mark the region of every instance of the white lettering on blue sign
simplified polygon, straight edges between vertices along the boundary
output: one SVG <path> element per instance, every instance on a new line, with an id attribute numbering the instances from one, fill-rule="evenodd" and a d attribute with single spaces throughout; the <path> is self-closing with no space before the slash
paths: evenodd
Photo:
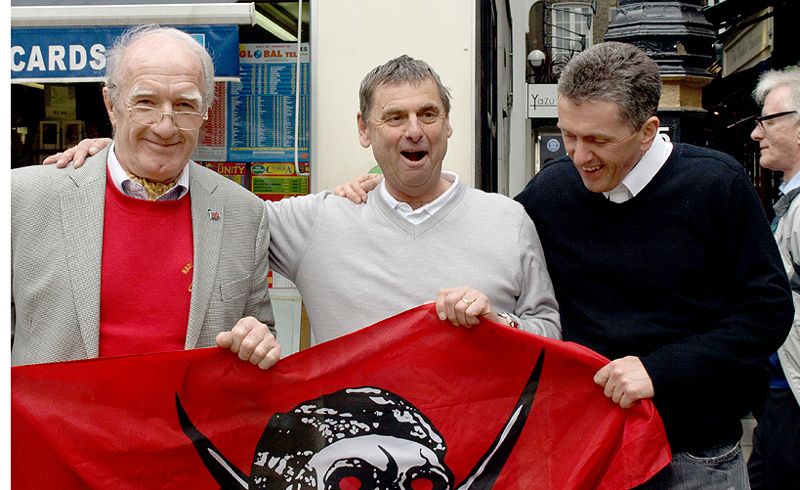
<path id="1" fill-rule="evenodd" d="M 72 71 L 85 69 L 87 63 L 93 70 L 101 70 L 106 67 L 105 46 L 101 44 L 94 44 L 89 47 L 88 52 L 85 46 L 77 44 L 67 46 L 57 45 L 46 46 L 46 56 L 41 46 L 35 44 L 30 48 L 30 52 L 26 52 L 22 46 L 11 46 L 11 72 L 37 72 Z"/>

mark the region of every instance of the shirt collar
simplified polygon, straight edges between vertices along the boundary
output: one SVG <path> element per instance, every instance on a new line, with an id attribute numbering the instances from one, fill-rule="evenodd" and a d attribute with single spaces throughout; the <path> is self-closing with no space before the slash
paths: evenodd
<path id="1" fill-rule="evenodd" d="M 669 157 L 673 147 L 672 143 L 668 142 L 663 136 L 659 134 L 654 139 L 652 144 L 639 161 L 623 179 L 618 186 L 603 194 L 611 200 L 611 196 L 623 192 L 628 195 L 628 199 L 637 196 L 654 177 Z"/>
<path id="2" fill-rule="evenodd" d="M 448 171 L 441 171 L 441 177 L 452 183 L 446 191 L 434 200 L 416 209 L 412 209 L 409 204 L 397 200 L 387 190 L 383 180 L 379 185 L 379 192 L 388 205 L 407 220 L 414 224 L 419 224 L 432 216 L 454 198 L 459 180 L 458 174 Z"/>
<path id="3" fill-rule="evenodd" d="M 117 189 L 124 194 L 139 199 L 147 200 L 147 194 L 141 185 L 131 180 L 121 165 L 115 154 L 115 146 L 113 141 L 112 141 L 107 158 L 107 164 L 112 181 Z M 185 196 L 189 190 L 189 169 L 190 165 L 186 165 L 173 186 L 156 200 L 176 200 Z"/>
<path id="4" fill-rule="evenodd" d="M 782 183 L 779 185 L 779 189 L 783 194 L 787 194 L 794 189 L 800 187 L 800 171 L 788 182 Z"/>

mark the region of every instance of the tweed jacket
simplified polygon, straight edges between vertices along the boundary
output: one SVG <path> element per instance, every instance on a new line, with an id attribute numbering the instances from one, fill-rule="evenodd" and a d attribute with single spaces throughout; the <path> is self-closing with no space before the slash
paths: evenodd
<path id="1" fill-rule="evenodd" d="M 107 155 L 106 148 L 79 169 L 70 168 L 63 170 L 41 165 L 11 170 L 12 365 L 39 363 L 98 357 L 99 347 L 100 287 Z M 231 329 L 242 316 L 253 316 L 275 329 L 267 285 L 269 230 L 266 211 L 261 200 L 237 184 L 191 161 L 189 180 L 193 234 L 193 277 L 185 349 L 213 346 L 218 332 Z"/>

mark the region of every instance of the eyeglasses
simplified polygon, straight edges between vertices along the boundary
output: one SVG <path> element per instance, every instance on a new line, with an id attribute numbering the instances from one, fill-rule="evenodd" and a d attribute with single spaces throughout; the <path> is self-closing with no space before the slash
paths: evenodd
<path id="1" fill-rule="evenodd" d="M 208 113 L 204 114 L 190 111 L 181 111 L 171 112 L 163 111 L 157 108 L 139 105 L 131 107 L 126 105 L 126 109 L 130 114 L 133 121 L 139 124 L 147 126 L 151 126 L 159 124 L 164 116 L 168 116 L 172 117 L 173 123 L 179 130 L 194 130 L 200 128 L 204 121 L 208 120 Z"/>
<path id="2" fill-rule="evenodd" d="M 783 116 L 796 113 L 796 111 L 785 111 L 762 116 L 758 116 L 754 117 L 757 126 L 759 126 L 762 130 L 766 130 L 766 126 L 762 122 Z"/>

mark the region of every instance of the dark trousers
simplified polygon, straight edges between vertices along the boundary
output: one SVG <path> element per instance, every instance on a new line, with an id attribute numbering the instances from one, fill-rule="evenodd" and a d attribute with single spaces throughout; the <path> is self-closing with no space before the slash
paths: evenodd
<path id="1" fill-rule="evenodd" d="M 775 490 L 800 488 L 800 406 L 790 389 L 772 389 L 761 412 L 756 416 L 757 424 L 753 438 L 753 451 L 748 462 L 748 471 L 752 490 L 764 489 Z"/>
<path id="2" fill-rule="evenodd" d="M 749 490 L 746 467 L 739 441 L 731 444 L 692 453 L 686 452 L 673 453 L 673 460 L 649 481 L 637 487 L 637 490 Z"/>

